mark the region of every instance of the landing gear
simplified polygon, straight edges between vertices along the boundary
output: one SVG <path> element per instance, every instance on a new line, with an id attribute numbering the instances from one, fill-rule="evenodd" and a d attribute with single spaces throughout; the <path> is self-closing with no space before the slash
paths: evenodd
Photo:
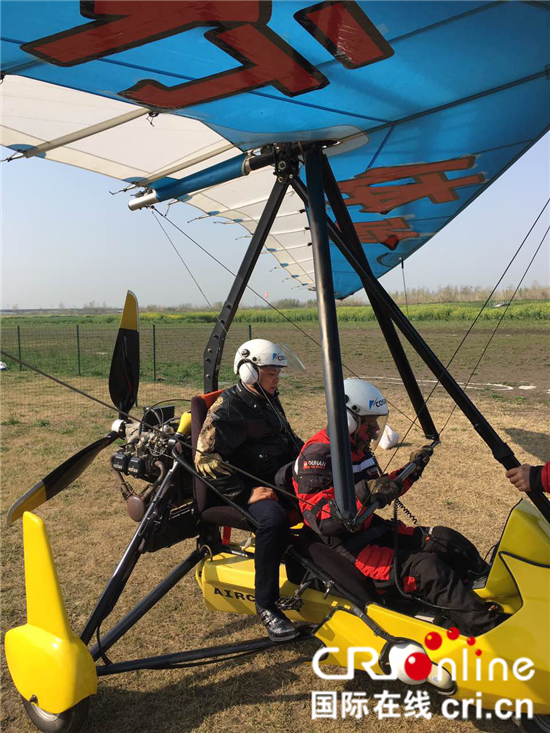
<path id="1" fill-rule="evenodd" d="M 90 702 L 90 696 L 84 699 L 71 708 L 61 713 L 53 714 L 46 711 L 22 697 L 22 701 L 27 714 L 32 722 L 38 729 L 44 733 L 75 733 L 81 728 L 88 714 Z"/>
<path id="2" fill-rule="evenodd" d="M 523 733 L 550 733 L 550 715 L 535 715 L 531 718 L 523 716 L 518 720 L 515 721 Z"/>

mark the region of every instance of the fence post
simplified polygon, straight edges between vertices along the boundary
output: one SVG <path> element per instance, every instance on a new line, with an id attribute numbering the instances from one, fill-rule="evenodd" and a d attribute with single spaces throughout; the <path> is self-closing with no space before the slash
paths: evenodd
<path id="1" fill-rule="evenodd" d="M 18 355 L 20 362 L 22 359 L 21 338 L 20 328 L 19 324 L 17 327 L 18 347 Z M 23 364 L 19 363 L 19 371 L 22 371 L 22 365 Z"/>
<path id="2" fill-rule="evenodd" d="M 157 378 L 156 354 L 156 326 L 157 325 L 153 324 L 153 381 L 156 382 Z"/>
<path id="3" fill-rule="evenodd" d="M 251 324 L 248 325 L 249 335 L 248 340 L 252 340 L 252 328 Z"/>
<path id="4" fill-rule="evenodd" d="M 81 376 L 81 360 L 80 343 L 80 339 L 79 324 L 76 324 L 76 330 L 77 350 L 77 354 L 78 372 L 78 376 Z"/>

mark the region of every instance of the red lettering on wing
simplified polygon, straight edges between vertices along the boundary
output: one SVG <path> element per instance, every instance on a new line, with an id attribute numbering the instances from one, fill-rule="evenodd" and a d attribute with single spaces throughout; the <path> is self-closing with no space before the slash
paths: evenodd
<path id="1" fill-rule="evenodd" d="M 392 48 L 363 11 L 355 2 L 323 2 L 297 12 L 294 16 L 297 21 L 342 64 L 348 68 L 358 68 L 391 57 L 394 53 Z"/>
<path id="2" fill-rule="evenodd" d="M 270 29 L 266 26 L 255 26 L 247 24 L 230 29 L 209 31 L 204 37 L 243 63 L 239 68 L 176 86 L 168 87 L 154 80 L 144 80 L 119 94 L 140 103 L 163 109 L 174 109 L 211 101 L 268 85 L 273 85 L 284 94 L 291 97 L 321 88 L 328 84 L 327 78 Z"/>
<path id="3" fill-rule="evenodd" d="M 199 0 L 163 0 L 130 2 L 126 0 L 81 0 L 81 13 L 84 17 L 95 18 L 92 22 L 21 45 L 23 50 L 56 65 L 71 66 L 112 54 L 200 26 L 239 23 L 267 23 L 271 13 L 271 3 L 258 0 L 210 0 L 206 2 Z"/>
<path id="4" fill-rule="evenodd" d="M 80 11 L 82 16 L 93 21 L 22 45 L 23 50 L 56 65 L 72 66 L 107 56 L 198 27 L 215 26 L 204 37 L 242 64 L 234 69 L 174 86 L 168 86 L 154 79 L 144 79 L 119 94 L 137 102 L 161 109 L 176 109 L 211 101 L 270 85 L 290 97 L 321 89 L 329 83 L 327 78 L 277 34 L 267 27 L 271 14 L 271 0 L 162 0 L 131 2 L 127 0 L 81 0 Z M 355 68 L 387 58 L 393 54 L 393 50 L 356 3 L 330 0 L 299 10 L 294 16 L 340 63 L 349 68 Z"/>
<path id="5" fill-rule="evenodd" d="M 365 244 L 370 243 L 379 243 L 383 244 L 389 249 L 393 251 L 401 240 L 419 237 L 419 233 L 413 230 L 405 219 L 401 217 L 395 217 L 378 221 L 360 222 L 356 223 L 355 227 L 360 239 L 361 243 Z"/>
<path id="6" fill-rule="evenodd" d="M 457 189 L 464 186 L 477 185 L 485 181 L 484 174 L 475 174 L 468 176 L 450 179 L 446 176 L 445 172 L 471 168 L 475 162 L 475 156 L 465 156 L 460 158 L 436 162 L 378 168 L 370 169 L 351 179 L 340 181 L 339 186 L 342 192 L 347 195 L 346 204 L 350 206 L 359 205 L 362 212 L 371 212 L 386 213 L 393 209 L 426 197 L 434 203 L 444 203 L 459 199 Z M 414 182 L 394 185 L 377 185 L 412 177 Z"/>

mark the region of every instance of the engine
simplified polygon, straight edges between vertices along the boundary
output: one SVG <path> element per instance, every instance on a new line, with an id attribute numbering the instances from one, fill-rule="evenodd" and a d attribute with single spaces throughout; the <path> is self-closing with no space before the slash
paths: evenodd
<path id="1" fill-rule="evenodd" d="M 175 418 L 175 407 L 172 405 L 163 407 L 145 408 L 140 425 L 132 432 L 131 425 L 127 429 L 128 442 L 119 448 L 111 457 L 111 465 L 118 477 L 121 492 L 126 504 L 129 516 L 136 521 L 141 521 L 149 501 L 173 464 L 172 451 L 174 444 L 174 439 L 180 420 Z M 190 502 L 192 496 L 192 478 L 180 470 L 170 493 L 170 511 Z M 140 491 L 133 488 L 126 477 L 145 482 L 145 487 Z"/>

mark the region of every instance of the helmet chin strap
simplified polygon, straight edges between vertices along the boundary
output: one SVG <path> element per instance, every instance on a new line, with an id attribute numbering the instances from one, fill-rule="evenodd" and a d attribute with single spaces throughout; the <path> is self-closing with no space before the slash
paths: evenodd
<path id="1" fill-rule="evenodd" d="M 283 431 L 287 434 L 292 442 L 299 451 L 299 447 L 287 421 L 279 412 L 274 405 L 271 400 L 278 397 L 278 389 L 271 395 L 262 387 L 259 381 L 252 386 L 247 388 L 252 390 L 259 394 L 266 399 L 268 405 L 278 418 Z"/>

